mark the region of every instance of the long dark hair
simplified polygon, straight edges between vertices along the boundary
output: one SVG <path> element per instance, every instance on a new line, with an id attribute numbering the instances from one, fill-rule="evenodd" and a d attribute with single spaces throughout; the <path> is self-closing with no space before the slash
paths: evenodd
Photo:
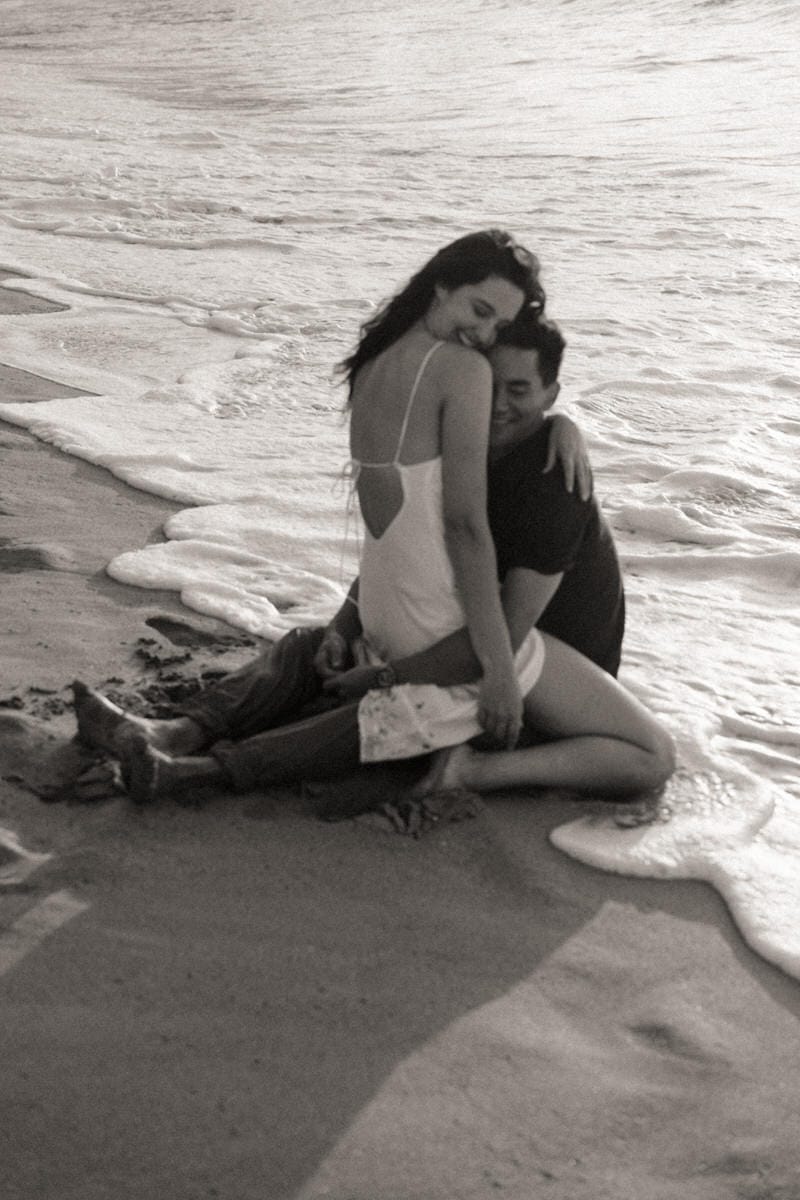
<path id="1" fill-rule="evenodd" d="M 443 248 L 393 297 L 382 305 L 378 312 L 361 326 L 359 342 L 355 350 L 338 365 L 337 370 L 345 376 L 351 396 L 356 374 L 361 367 L 397 340 L 426 314 L 433 300 L 437 284 L 451 290 L 467 284 L 480 283 L 490 276 L 499 276 L 522 290 L 526 305 L 542 313 L 545 307 L 545 293 L 539 282 L 540 265 L 536 256 L 515 241 L 508 232 L 497 229 L 489 229 L 461 237 Z"/>

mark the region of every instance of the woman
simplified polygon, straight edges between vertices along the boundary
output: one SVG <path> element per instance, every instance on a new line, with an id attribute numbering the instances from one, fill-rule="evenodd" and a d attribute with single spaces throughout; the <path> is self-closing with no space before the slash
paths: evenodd
<path id="1" fill-rule="evenodd" d="M 491 347 L 500 328 L 511 323 L 524 304 L 544 308 L 538 260 L 503 231 L 489 230 L 463 237 L 441 250 L 363 328 L 358 347 L 344 363 L 350 390 L 350 442 L 356 490 L 365 526 L 358 589 L 358 610 L 368 652 L 385 662 L 419 652 L 466 624 L 481 671 L 478 701 L 478 723 L 502 745 L 515 745 L 522 724 L 522 695 L 535 681 L 537 657 L 529 651 L 520 683 L 500 600 L 494 547 L 489 528 L 486 503 L 486 464 L 492 396 L 491 370 L 484 352 Z"/>

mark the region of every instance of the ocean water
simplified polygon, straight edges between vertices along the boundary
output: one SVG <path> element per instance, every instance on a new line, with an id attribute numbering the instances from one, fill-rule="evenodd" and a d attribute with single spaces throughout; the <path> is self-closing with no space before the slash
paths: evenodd
<path id="1" fill-rule="evenodd" d="M 97 394 L 36 404 L 0 404 L 1 417 L 143 489 L 186 504 L 169 523 L 164 545 L 135 546 L 108 565 L 111 575 L 141 587 L 173 587 L 189 607 L 267 636 L 330 615 L 354 570 L 356 545 L 346 521 L 344 395 L 333 370 L 371 310 L 445 241 L 490 223 L 508 227 L 542 258 L 550 308 L 569 338 L 560 405 L 585 429 L 599 493 L 615 532 L 626 573 L 630 615 L 621 679 L 667 720 L 678 740 L 682 764 L 670 821 L 638 830 L 586 822 L 559 835 L 564 848 L 610 869 L 707 877 L 725 893 L 749 941 L 774 961 L 800 975 L 800 941 L 788 917 L 800 911 L 800 544 L 800 335 L 797 324 L 800 11 L 792 0 L 445 0 L 230 0 L 0 0 L 0 269 L 4 282 L 65 305 L 64 312 L 0 320 L 0 360 Z M 748 870 L 719 854 L 717 831 L 747 854 Z"/>

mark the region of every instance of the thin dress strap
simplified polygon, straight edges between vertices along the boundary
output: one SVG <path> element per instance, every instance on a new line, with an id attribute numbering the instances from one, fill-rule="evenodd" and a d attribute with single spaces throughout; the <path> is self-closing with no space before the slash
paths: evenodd
<path id="1" fill-rule="evenodd" d="M 425 354 L 419 367 L 412 387 L 401 427 L 397 448 L 392 464 L 398 466 L 413 405 L 425 370 L 429 361 L 434 353 L 444 342 L 436 341 Z"/>
<path id="2" fill-rule="evenodd" d="M 374 468 L 398 465 L 404 442 L 413 405 L 425 370 L 429 361 L 436 350 L 445 343 L 439 339 L 430 347 L 424 356 L 417 371 L 409 396 L 401 427 L 396 451 L 392 460 L 383 462 L 369 462 L 351 459 L 349 465 L 353 476 L 357 479 L 359 470 L 363 467 Z"/>
<path id="3" fill-rule="evenodd" d="M 400 466 L 399 461 L 412 409 L 424 371 L 433 354 L 444 343 L 438 339 L 428 350 L 424 356 L 417 371 L 410 393 L 401 427 L 396 453 L 391 462 L 370 463 L 350 458 L 342 471 L 342 478 L 349 480 L 345 522 L 345 531 L 340 564 L 340 583 L 342 582 L 345 550 L 348 538 L 351 518 L 356 518 L 356 541 L 359 554 L 361 540 L 358 527 L 358 506 L 356 502 L 357 488 L 362 467 L 373 468 L 392 466 Z"/>

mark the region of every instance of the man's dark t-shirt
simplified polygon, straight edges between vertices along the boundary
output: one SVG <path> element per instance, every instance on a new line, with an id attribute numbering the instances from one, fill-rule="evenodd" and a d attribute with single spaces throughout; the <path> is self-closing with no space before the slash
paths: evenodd
<path id="1" fill-rule="evenodd" d="M 619 667 L 625 615 L 623 583 L 611 532 L 594 496 L 587 501 L 567 491 L 559 464 L 543 475 L 550 435 L 547 423 L 535 433 L 489 466 L 488 485 L 489 520 L 497 554 L 499 575 L 502 580 L 511 568 L 525 568 L 547 575 L 563 573 L 563 579 L 536 625 L 540 628 L 572 646 L 615 677 Z"/>

